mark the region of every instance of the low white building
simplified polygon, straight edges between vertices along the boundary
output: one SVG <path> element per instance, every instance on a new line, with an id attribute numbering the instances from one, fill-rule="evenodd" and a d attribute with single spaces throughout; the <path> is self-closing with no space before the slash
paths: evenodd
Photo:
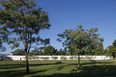
<path id="1" fill-rule="evenodd" d="M 60 55 L 61 56 L 57 55 L 48 56 L 46 55 L 40 55 L 38 56 L 29 56 L 29 60 L 78 60 L 78 56 L 76 55 L 72 55 L 68 56 Z M 85 56 L 80 56 L 80 59 L 83 60 L 104 60 L 113 59 L 113 56 L 87 56 L 83 55 Z M 9 55 L 6 57 L 9 57 L 13 60 L 25 60 L 25 56 L 13 55 Z"/>

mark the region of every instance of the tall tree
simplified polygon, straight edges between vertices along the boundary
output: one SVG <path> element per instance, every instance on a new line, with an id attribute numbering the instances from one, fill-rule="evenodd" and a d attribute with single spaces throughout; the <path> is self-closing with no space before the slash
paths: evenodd
<path id="1" fill-rule="evenodd" d="M 95 33 L 99 30 L 97 28 L 89 29 L 91 30 L 86 30 L 82 28 L 82 25 L 78 26 L 77 27 L 75 30 L 71 29 L 68 30 L 67 28 L 62 34 L 59 34 L 57 35 L 62 38 L 58 38 L 59 41 L 63 40 L 61 39 L 63 38 L 67 39 L 63 42 L 64 45 L 73 49 L 75 54 L 78 54 L 78 67 L 81 67 L 80 62 L 80 54 L 84 51 L 85 47 L 86 49 L 90 47 L 92 51 L 93 48 L 94 50 L 94 46 L 98 44 L 100 44 L 98 43 L 103 41 L 103 39 L 101 38 L 99 38 L 99 34 L 97 34 Z"/>
<path id="2" fill-rule="evenodd" d="M 29 70 L 28 55 L 32 46 L 36 44 L 39 45 L 40 45 L 42 41 L 42 44 L 46 44 L 48 40 L 44 39 L 46 40 L 41 39 L 39 35 L 40 30 L 49 29 L 50 25 L 49 23 L 48 14 L 44 11 L 42 11 L 42 8 L 38 7 L 37 6 L 35 0 L 2 0 L 4 1 L 0 2 L 2 6 L 2 8 L 0 10 L 0 20 L 2 24 L 2 28 L 5 28 L 8 32 L 9 30 L 9 33 L 14 35 L 14 38 L 13 36 L 9 38 L 8 44 L 12 44 L 12 50 L 15 47 L 19 47 L 19 43 L 23 43 L 24 50 L 26 58 L 26 74 L 29 74 Z"/>

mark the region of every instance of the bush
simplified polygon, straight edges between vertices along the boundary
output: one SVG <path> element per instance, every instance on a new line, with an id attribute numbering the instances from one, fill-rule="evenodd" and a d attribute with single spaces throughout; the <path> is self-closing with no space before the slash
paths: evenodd
<path id="1" fill-rule="evenodd" d="M 112 56 L 112 53 L 107 53 L 109 52 L 105 53 L 105 55 L 110 56 Z"/>
<path id="2" fill-rule="evenodd" d="M 57 57 L 51 57 L 55 60 L 57 60 L 59 58 Z"/>
<path id="3" fill-rule="evenodd" d="M 56 61 L 55 64 L 61 64 L 63 62 L 60 61 Z"/>
<path id="4" fill-rule="evenodd" d="M 33 56 L 29 56 L 28 59 L 33 60 L 39 60 L 41 58 L 39 57 Z"/>
<path id="5" fill-rule="evenodd" d="M 60 59 L 62 60 L 66 60 L 68 58 L 66 57 L 61 57 Z"/>
<path id="6" fill-rule="evenodd" d="M 50 58 L 48 57 L 41 57 L 41 59 L 48 60 Z"/>
<path id="7" fill-rule="evenodd" d="M 69 59 L 73 60 L 77 60 L 77 57 L 70 57 Z"/>
<path id="8" fill-rule="evenodd" d="M 3 57 L 3 60 L 13 60 L 9 57 Z"/>

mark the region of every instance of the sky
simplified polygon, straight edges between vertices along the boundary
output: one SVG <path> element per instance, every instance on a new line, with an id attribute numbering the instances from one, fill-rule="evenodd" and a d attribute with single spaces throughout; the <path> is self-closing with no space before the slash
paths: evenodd
<path id="1" fill-rule="evenodd" d="M 62 43 L 59 43 L 56 39 L 59 37 L 56 35 L 65 31 L 65 29 L 73 29 L 77 27 L 77 26 L 81 24 L 81 26 L 82 24 L 84 29 L 97 28 L 98 28 L 98 32 L 100 35 L 100 37 L 104 38 L 104 43 L 103 41 L 104 48 L 107 48 L 107 46 L 112 45 L 113 42 L 116 38 L 116 0 L 36 0 L 38 6 L 43 8 L 42 10 L 47 12 L 48 14 L 51 26 L 49 30 L 44 30 L 40 31 L 40 36 L 43 38 L 50 38 L 50 45 L 51 45 L 57 49 L 63 48 L 62 47 Z M 7 45 L 7 49 L 5 53 L 10 53 L 12 51 Z"/>

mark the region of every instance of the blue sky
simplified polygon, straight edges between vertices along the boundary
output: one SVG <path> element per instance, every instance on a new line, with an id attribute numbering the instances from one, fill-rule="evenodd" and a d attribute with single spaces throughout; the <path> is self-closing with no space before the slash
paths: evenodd
<path id="1" fill-rule="evenodd" d="M 51 26 L 52 27 L 48 30 L 44 30 L 40 32 L 40 36 L 43 38 L 50 38 L 51 45 L 58 49 L 62 48 L 62 44 L 56 41 L 58 40 L 55 39 L 59 38 L 57 36 L 58 33 L 62 33 L 65 29 L 72 29 L 76 28 L 77 25 L 83 25 L 83 28 L 88 29 L 93 28 L 97 28 L 99 29 L 98 33 L 101 35 L 99 36 L 104 38 L 104 44 L 103 42 L 104 48 L 105 48 L 110 45 L 112 45 L 112 43 L 116 38 L 116 0 L 36 0 L 38 6 L 42 7 L 44 11 L 46 11 L 48 13 Z M 9 54 L 10 52 L 11 51 L 9 47 L 7 47 L 7 51 L 4 53 L 8 52 Z"/>
<path id="2" fill-rule="evenodd" d="M 103 42 L 104 48 L 105 48 L 110 45 L 112 45 L 112 43 L 116 38 L 116 0 L 38 0 L 37 2 L 39 6 L 43 7 L 43 10 L 47 11 L 48 13 L 51 24 L 51 26 L 50 30 L 42 31 L 41 32 L 41 36 L 45 38 L 49 37 L 51 40 L 51 45 L 57 48 L 60 48 L 62 46 L 61 43 L 60 43 L 56 41 L 58 32 L 59 33 L 61 33 L 66 29 L 76 28 L 77 25 L 83 25 L 83 28 L 88 29 L 93 28 L 97 28 L 99 29 L 98 33 L 101 35 L 99 36 L 104 38 L 104 44 Z"/>

